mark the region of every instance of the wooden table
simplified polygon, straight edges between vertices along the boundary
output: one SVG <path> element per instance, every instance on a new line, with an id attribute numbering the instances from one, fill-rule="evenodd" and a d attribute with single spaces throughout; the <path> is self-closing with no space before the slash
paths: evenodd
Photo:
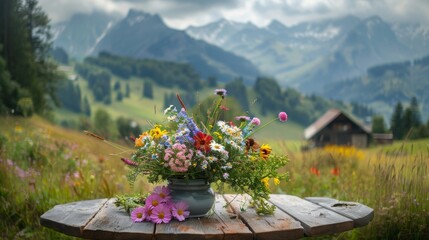
<path id="1" fill-rule="evenodd" d="M 316 236 L 343 232 L 366 225 L 373 219 L 373 209 L 361 204 L 353 202 L 342 202 L 331 198 L 311 197 L 303 199 L 292 195 L 281 195 L 273 194 L 269 200 L 277 207 L 274 214 L 269 216 L 258 216 L 251 207 L 245 211 L 241 211 L 245 197 L 236 195 L 217 195 L 214 214 L 208 217 L 187 219 L 183 222 L 173 221 L 167 224 L 155 224 L 148 222 L 134 223 L 124 210 L 115 206 L 114 199 L 103 199 L 89 200 L 57 205 L 42 215 L 39 220 L 43 226 L 48 227 L 65 234 L 77 237 L 91 239 L 205 239 L 209 238 L 218 239 L 297 239 L 308 236 Z M 231 204 L 224 208 L 228 200 Z"/>

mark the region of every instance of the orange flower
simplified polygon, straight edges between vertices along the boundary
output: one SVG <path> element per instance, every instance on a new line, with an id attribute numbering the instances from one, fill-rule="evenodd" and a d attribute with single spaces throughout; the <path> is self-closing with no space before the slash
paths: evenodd
<path id="1" fill-rule="evenodd" d="M 320 171 L 315 167 L 311 167 L 310 169 L 311 173 L 317 176 L 319 176 L 320 175 Z"/>
<path id="2" fill-rule="evenodd" d="M 149 135 L 147 134 L 149 133 L 145 132 L 143 133 L 138 137 L 140 138 L 135 139 L 135 147 L 142 147 L 146 144 L 143 142 L 143 138 Z"/>
<path id="3" fill-rule="evenodd" d="M 335 176 L 339 176 L 340 172 L 339 168 L 338 167 L 334 167 L 336 168 L 331 169 L 331 174 Z"/>

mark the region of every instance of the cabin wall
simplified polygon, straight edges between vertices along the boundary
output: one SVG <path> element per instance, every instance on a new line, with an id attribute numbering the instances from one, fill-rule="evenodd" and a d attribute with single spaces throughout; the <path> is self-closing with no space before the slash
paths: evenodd
<path id="1" fill-rule="evenodd" d="M 364 130 L 344 116 L 340 114 L 340 116 L 329 124 L 311 139 L 316 147 L 323 147 L 327 145 L 341 145 L 354 146 L 358 148 L 364 148 L 368 146 L 369 136 Z"/>

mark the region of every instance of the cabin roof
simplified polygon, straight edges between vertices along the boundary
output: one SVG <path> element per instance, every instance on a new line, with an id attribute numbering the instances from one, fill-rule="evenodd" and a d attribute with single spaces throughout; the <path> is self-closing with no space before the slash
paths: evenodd
<path id="1" fill-rule="evenodd" d="M 371 130 L 366 126 L 360 122 L 343 113 L 341 110 L 337 109 L 330 109 L 321 117 L 308 127 L 305 129 L 304 134 L 305 139 L 307 140 L 313 137 L 330 123 L 336 119 L 336 118 L 342 114 L 345 116 L 352 122 L 358 126 L 364 131 L 369 134 L 371 133 Z"/>

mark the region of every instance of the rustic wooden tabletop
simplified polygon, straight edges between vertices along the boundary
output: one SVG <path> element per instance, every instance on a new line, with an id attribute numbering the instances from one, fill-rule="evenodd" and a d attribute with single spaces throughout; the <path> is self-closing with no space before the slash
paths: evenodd
<path id="1" fill-rule="evenodd" d="M 43 226 L 48 227 L 65 234 L 86 239 L 200 239 L 212 238 L 217 239 L 297 239 L 308 236 L 316 236 L 343 232 L 366 225 L 373 219 L 373 209 L 357 202 L 344 202 L 329 198 L 317 197 L 311 197 L 303 199 L 292 195 L 281 195 L 273 194 L 269 200 L 277 207 L 273 215 L 265 216 L 258 216 L 253 209 L 248 207 L 246 211 L 241 211 L 244 201 L 243 196 L 231 195 L 217 195 L 214 213 L 208 217 L 187 219 L 183 222 L 173 221 L 167 224 L 155 224 L 148 222 L 134 223 L 124 210 L 115 206 L 114 199 L 100 199 L 81 201 L 58 205 L 49 210 L 40 217 L 40 221 Z"/>

